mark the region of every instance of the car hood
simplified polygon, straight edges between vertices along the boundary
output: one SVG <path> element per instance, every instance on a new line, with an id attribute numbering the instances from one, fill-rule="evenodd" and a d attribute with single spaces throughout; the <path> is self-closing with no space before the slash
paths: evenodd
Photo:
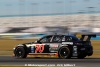
<path id="1" fill-rule="evenodd" d="M 22 43 L 25 44 L 33 44 L 35 42 L 28 42 L 26 43 Z"/>

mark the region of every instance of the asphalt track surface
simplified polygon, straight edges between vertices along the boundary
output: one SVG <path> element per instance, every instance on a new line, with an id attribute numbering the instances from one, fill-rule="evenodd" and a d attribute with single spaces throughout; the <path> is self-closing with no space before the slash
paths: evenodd
<path id="1" fill-rule="evenodd" d="M 94 66 L 99 67 L 100 67 L 100 58 L 92 58 L 78 59 L 75 58 L 71 59 L 64 59 L 52 58 L 54 59 L 48 58 L 49 59 L 45 58 L 35 58 L 29 57 L 24 59 L 20 59 L 10 56 L 0 56 L 0 65 L 19 65 L 32 64 L 56 64 L 54 65 L 59 64 L 75 64 L 76 67 L 85 67 L 83 66 L 88 67 L 86 66 L 91 67 L 96 67 Z"/>

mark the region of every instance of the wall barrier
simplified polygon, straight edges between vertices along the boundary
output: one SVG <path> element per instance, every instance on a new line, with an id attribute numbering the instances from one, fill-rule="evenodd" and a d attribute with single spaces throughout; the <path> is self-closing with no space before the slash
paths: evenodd
<path id="1" fill-rule="evenodd" d="M 3 39 L 3 38 L 6 39 L 6 38 L 9 39 L 37 39 L 42 37 L 46 35 L 47 34 L 35 34 L 29 33 L 31 34 L 27 33 L 17 33 L 13 34 L 15 33 L 9 34 L 11 33 L 7 34 L 6 33 L 4 34 L 0 34 L 0 38 Z M 100 40 L 100 36 L 95 37 L 97 38 L 91 38 L 91 40 Z"/>

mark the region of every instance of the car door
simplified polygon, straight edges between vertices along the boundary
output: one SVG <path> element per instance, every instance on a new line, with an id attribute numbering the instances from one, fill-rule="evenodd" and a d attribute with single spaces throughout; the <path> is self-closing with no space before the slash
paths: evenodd
<path id="1" fill-rule="evenodd" d="M 58 52 L 59 47 L 61 44 L 62 39 L 62 35 L 57 35 L 53 36 L 53 37 L 50 43 L 49 48 L 50 46 L 49 50 L 51 53 L 55 53 Z"/>
<path id="2" fill-rule="evenodd" d="M 50 36 L 46 36 L 42 38 L 39 40 L 38 41 L 38 42 L 35 46 L 35 53 L 50 53 L 49 49 L 50 41 L 52 37 L 52 35 L 48 35 Z"/>

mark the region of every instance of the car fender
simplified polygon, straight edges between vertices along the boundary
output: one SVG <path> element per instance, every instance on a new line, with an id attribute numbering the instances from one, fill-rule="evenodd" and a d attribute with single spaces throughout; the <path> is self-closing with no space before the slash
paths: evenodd
<path id="1" fill-rule="evenodd" d="M 15 53 L 17 48 L 19 47 L 23 47 L 25 49 L 26 53 L 28 53 L 27 48 L 25 44 L 21 44 L 17 45 L 14 49 L 14 53 Z"/>

